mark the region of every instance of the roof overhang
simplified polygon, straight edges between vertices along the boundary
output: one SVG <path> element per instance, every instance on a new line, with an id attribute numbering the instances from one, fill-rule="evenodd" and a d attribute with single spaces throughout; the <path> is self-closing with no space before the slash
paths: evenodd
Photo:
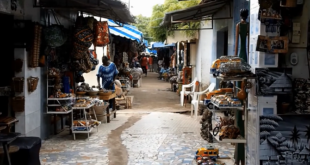
<path id="1" fill-rule="evenodd" d="M 69 10 L 75 11 L 79 11 L 83 12 L 88 13 L 95 16 L 106 18 L 123 23 L 134 23 L 134 19 L 131 15 L 127 5 L 119 0 L 34 0 L 33 6 L 35 7 L 39 7 L 45 9 Z"/>
<path id="2" fill-rule="evenodd" d="M 202 4 L 196 6 L 181 10 L 177 10 L 172 12 L 165 13 L 165 16 L 162 23 L 161 22 L 161 26 L 168 26 L 172 24 L 182 23 L 187 22 L 191 22 L 207 20 L 226 19 L 231 18 L 231 4 L 231 0 L 210 0 Z M 229 5 L 229 13 L 230 15 L 228 16 L 215 17 L 215 14 L 226 6 L 227 5 Z"/>

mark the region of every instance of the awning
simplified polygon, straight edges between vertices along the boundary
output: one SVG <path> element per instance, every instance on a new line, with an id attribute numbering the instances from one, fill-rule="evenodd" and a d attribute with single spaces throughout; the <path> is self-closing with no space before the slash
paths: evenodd
<path id="1" fill-rule="evenodd" d="M 148 41 L 149 40 L 143 40 L 144 45 L 147 47 L 149 46 Z"/>
<path id="2" fill-rule="evenodd" d="M 207 20 L 224 19 L 222 18 L 216 18 L 213 16 L 227 4 L 228 4 L 232 1 L 230 0 L 211 0 L 204 3 L 196 6 L 181 10 L 178 10 L 166 13 L 165 14 L 163 21 L 161 24 L 161 26 L 177 23 L 188 22 Z M 230 13 L 231 15 L 231 10 Z"/>
<path id="3" fill-rule="evenodd" d="M 117 36 L 123 37 L 128 39 L 135 40 L 140 43 L 141 42 L 143 41 L 143 33 L 141 32 L 135 27 L 131 25 L 124 24 L 123 26 L 120 26 L 117 24 L 112 20 L 106 20 L 108 21 L 109 29 L 110 33 Z"/>
<path id="4" fill-rule="evenodd" d="M 33 2 L 33 6 L 42 8 L 47 9 L 54 9 L 68 11 L 81 11 L 85 13 L 88 13 L 92 15 L 105 18 L 112 19 L 119 22 L 126 23 L 133 23 L 134 19 L 131 15 L 127 5 L 119 0 L 34 0 Z"/>
<path id="5" fill-rule="evenodd" d="M 170 44 L 164 46 L 166 47 L 173 47 L 177 45 L 174 43 Z"/>
<path id="6" fill-rule="evenodd" d="M 165 47 L 165 44 L 162 42 L 156 42 L 151 45 L 153 49 L 154 48 L 160 48 Z"/>
<path id="7" fill-rule="evenodd" d="M 145 51 L 146 52 L 150 54 L 152 54 L 157 55 L 157 51 L 155 50 L 153 50 L 146 48 Z"/>

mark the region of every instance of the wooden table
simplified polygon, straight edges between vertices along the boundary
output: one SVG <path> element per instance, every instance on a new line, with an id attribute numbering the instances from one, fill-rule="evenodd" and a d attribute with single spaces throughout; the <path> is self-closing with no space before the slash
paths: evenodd
<path id="1" fill-rule="evenodd" d="M 0 117 L 0 126 L 5 126 L 6 128 L 2 131 L 5 133 L 10 133 L 10 130 L 13 125 L 19 121 L 19 120 L 13 117 Z"/>
<path id="2" fill-rule="evenodd" d="M 112 93 L 111 95 L 103 96 L 99 96 L 100 101 L 101 100 L 108 101 L 112 100 L 113 102 L 112 106 L 113 106 L 112 112 L 110 114 L 109 109 L 109 105 L 106 109 L 107 123 L 110 123 L 110 116 L 112 113 L 115 119 L 116 117 L 116 107 L 115 103 L 116 93 Z"/>

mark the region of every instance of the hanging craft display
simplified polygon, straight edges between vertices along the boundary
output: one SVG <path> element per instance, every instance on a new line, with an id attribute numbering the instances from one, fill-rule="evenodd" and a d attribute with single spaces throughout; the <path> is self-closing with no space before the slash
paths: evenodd
<path id="1" fill-rule="evenodd" d="M 18 73 L 22 71 L 23 61 L 22 59 L 16 59 L 14 62 L 14 70 L 17 74 Z"/>
<path id="2" fill-rule="evenodd" d="M 38 84 L 39 78 L 37 77 L 30 77 L 27 79 L 28 91 L 28 92 L 32 92 L 36 90 Z"/>
<path id="3" fill-rule="evenodd" d="M 258 38 L 257 42 L 256 51 L 258 51 L 272 53 L 276 54 L 281 53 L 287 53 L 288 51 L 288 37 L 284 36 L 270 36 L 270 37 L 259 35 Z"/>
<path id="4" fill-rule="evenodd" d="M 22 77 L 14 77 L 13 80 L 13 88 L 12 86 L 13 91 L 18 93 L 22 93 L 24 88 L 24 78 Z"/>
<path id="5" fill-rule="evenodd" d="M 109 30 L 108 23 L 107 21 L 99 22 L 100 21 L 96 22 L 96 25 L 94 31 L 95 29 L 95 33 L 97 36 L 97 40 L 96 38 L 95 45 L 98 46 L 107 46 L 105 45 L 109 44 L 110 40 L 109 35 Z"/>
<path id="6" fill-rule="evenodd" d="M 38 67 L 39 65 L 39 58 L 40 52 L 41 38 L 42 26 L 38 24 L 35 24 L 33 28 L 33 37 L 31 49 L 29 53 L 29 67 Z"/>
<path id="7" fill-rule="evenodd" d="M 59 47 L 63 45 L 67 40 L 68 37 L 64 27 L 60 25 L 51 25 L 43 30 L 44 36 L 45 42 L 46 40 L 47 45 L 53 48 Z"/>

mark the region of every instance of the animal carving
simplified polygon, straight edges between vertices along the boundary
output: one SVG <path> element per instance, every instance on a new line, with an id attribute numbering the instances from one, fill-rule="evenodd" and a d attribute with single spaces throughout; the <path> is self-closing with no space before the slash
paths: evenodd
<path id="1" fill-rule="evenodd" d="M 230 118 L 226 118 L 228 117 L 224 118 L 220 117 L 221 122 L 220 127 L 221 128 L 224 126 L 230 125 L 234 125 L 234 120 Z"/>
<path id="2" fill-rule="evenodd" d="M 239 127 L 238 129 L 236 126 L 232 125 L 226 125 L 228 126 L 223 126 L 219 135 L 219 140 L 221 141 L 223 139 L 236 139 L 240 133 Z"/>

